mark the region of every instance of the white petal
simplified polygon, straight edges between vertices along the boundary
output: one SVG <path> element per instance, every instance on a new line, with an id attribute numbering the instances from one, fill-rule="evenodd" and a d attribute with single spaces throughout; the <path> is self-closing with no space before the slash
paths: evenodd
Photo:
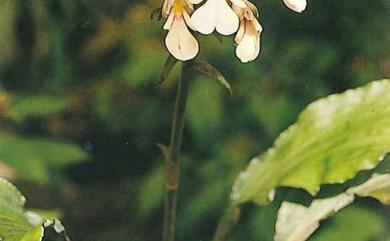
<path id="1" fill-rule="evenodd" d="M 235 12 L 233 11 L 225 0 L 218 0 L 216 28 L 217 32 L 223 35 L 228 35 L 232 34 L 237 31 L 239 24 L 239 19 Z"/>
<path id="2" fill-rule="evenodd" d="M 252 3 L 248 1 L 246 1 L 248 7 L 256 17 L 259 17 L 258 9 L 257 9 L 256 5 L 255 5 Z"/>
<path id="3" fill-rule="evenodd" d="M 172 26 L 165 39 L 165 42 L 168 50 L 176 59 L 184 61 L 194 58 L 197 54 L 199 50 L 199 46 L 197 40 L 192 35 L 189 31 L 182 16 L 175 16 Z"/>
<path id="4" fill-rule="evenodd" d="M 252 3 L 247 0 L 230 0 L 232 3 L 232 8 L 236 13 L 239 17 L 240 19 L 244 16 L 245 16 L 249 19 L 256 16 L 257 17 L 259 16 L 257 7 Z"/>
<path id="5" fill-rule="evenodd" d="M 171 12 L 168 17 L 163 27 L 163 29 L 168 30 L 171 28 L 174 18 L 175 14 L 174 16 L 174 11 L 171 11 Z"/>
<path id="6" fill-rule="evenodd" d="M 198 31 L 203 34 L 210 34 L 214 31 L 216 23 L 216 14 L 215 16 L 216 11 L 216 7 L 215 0 L 207 0 L 205 4 L 200 7 L 193 13 L 191 17 L 192 23 L 196 29 Z"/>
<path id="7" fill-rule="evenodd" d="M 239 23 L 238 17 L 225 0 L 206 0 L 208 1 L 194 12 L 191 18 L 193 24 L 197 31 L 203 34 L 210 34 L 216 29 L 220 34 L 227 35 L 233 34 L 237 30 Z"/>
<path id="8" fill-rule="evenodd" d="M 237 57 L 242 61 L 240 62 L 246 63 L 252 61 L 256 59 L 259 53 L 260 47 L 259 48 L 259 43 L 256 38 L 257 37 L 251 36 L 244 36 L 240 43 L 237 47 L 236 49 L 236 53 Z"/>
<path id="9" fill-rule="evenodd" d="M 165 0 L 163 3 L 162 10 L 162 14 L 163 16 L 167 16 L 169 14 L 173 4 L 173 0 Z"/>
<path id="10" fill-rule="evenodd" d="M 257 32 L 261 34 L 262 30 L 263 32 L 263 27 L 261 25 L 258 21 L 258 20 L 254 18 L 253 20 L 252 18 L 252 21 Z"/>
<path id="11" fill-rule="evenodd" d="M 307 5 L 307 1 L 305 0 L 283 0 L 287 7 L 288 7 L 292 10 L 300 13 L 304 11 Z"/>
<path id="12" fill-rule="evenodd" d="M 187 0 L 191 3 L 194 4 L 198 4 L 202 2 L 204 0 Z"/>
<path id="13" fill-rule="evenodd" d="M 190 28 L 195 31 L 196 31 L 196 29 L 194 25 L 192 23 L 191 17 L 189 15 L 185 10 L 183 13 L 183 15 L 185 22 L 189 28 Z"/>
<path id="14" fill-rule="evenodd" d="M 244 21 L 240 21 L 240 25 L 237 33 L 234 39 L 234 40 L 236 44 L 240 44 L 241 41 L 244 36 L 245 32 L 245 25 L 244 27 L 245 22 Z"/>
<path id="15" fill-rule="evenodd" d="M 246 2 L 247 1 L 241 0 L 229 0 L 233 3 L 232 4 L 237 6 L 241 8 L 245 8 L 247 7 Z"/>
<path id="16" fill-rule="evenodd" d="M 236 53 L 237 57 L 242 61 L 240 62 L 246 63 L 255 60 L 259 54 L 260 50 L 260 34 L 261 32 L 256 31 L 256 27 L 254 22 L 246 22 L 246 25 L 242 27 L 245 28 L 245 33 L 243 37 L 239 43 L 236 49 Z"/>

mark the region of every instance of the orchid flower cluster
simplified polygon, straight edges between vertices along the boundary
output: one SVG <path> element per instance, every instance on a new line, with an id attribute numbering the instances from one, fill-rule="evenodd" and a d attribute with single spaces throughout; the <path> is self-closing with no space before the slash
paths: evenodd
<path id="1" fill-rule="evenodd" d="M 163 27 L 168 33 L 165 39 L 165 43 L 168 50 L 175 58 L 182 61 L 186 61 L 195 58 L 199 51 L 199 46 L 198 42 L 189 29 L 199 32 L 206 35 L 213 33 L 215 31 L 220 34 L 226 36 L 236 33 L 234 40 L 236 47 L 236 56 L 244 63 L 252 61 L 256 59 L 260 52 L 260 36 L 263 29 L 261 25 L 257 19 L 259 15 L 256 6 L 247 0 L 208 0 L 201 6 L 195 9 L 194 5 L 200 4 L 203 0 L 164 0 L 162 11 L 162 16 L 167 19 Z M 305 9 L 307 4 L 306 0 L 283 0 L 287 7 L 296 12 L 301 12 Z"/>

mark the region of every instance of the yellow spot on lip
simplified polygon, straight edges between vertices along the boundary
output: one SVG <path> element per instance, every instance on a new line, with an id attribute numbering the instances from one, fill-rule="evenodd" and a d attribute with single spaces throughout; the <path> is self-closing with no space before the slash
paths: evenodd
<path id="1" fill-rule="evenodd" d="M 173 4 L 173 10 L 178 13 L 181 12 L 183 12 L 185 8 L 184 4 L 180 2 L 177 2 Z"/>

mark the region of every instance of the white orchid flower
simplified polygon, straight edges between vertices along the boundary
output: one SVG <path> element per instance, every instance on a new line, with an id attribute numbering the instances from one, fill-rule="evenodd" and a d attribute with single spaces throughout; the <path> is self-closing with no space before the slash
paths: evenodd
<path id="1" fill-rule="evenodd" d="M 286 6 L 292 10 L 299 13 L 303 12 L 306 8 L 307 5 L 307 1 L 305 0 L 283 0 Z"/>
<path id="2" fill-rule="evenodd" d="M 193 24 L 197 31 L 203 34 L 211 34 L 215 30 L 219 33 L 223 35 L 230 35 L 237 31 L 239 25 L 239 21 L 238 17 L 228 4 L 226 0 L 207 0 L 205 4 L 198 8 L 193 14 L 191 18 Z"/>
<path id="3" fill-rule="evenodd" d="M 240 26 L 234 41 L 237 43 L 236 52 L 237 57 L 242 61 L 240 62 L 246 63 L 255 60 L 258 56 L 260 52 L 260 35 L 263 29 L 262 27 L 256 18 L 258 14 L 257 9 L 253 4 L 246 0 L 235 0 L 240 5 L 236 5 L 233 1 L 233 8 L 240 18 Z M 245 3 L 245 5 L 242 4 Z"/>
<path id="4" fill-rule="evenodd" d="M 168 16 L 163 28 L 169 31 L 165 39 L 165 43 L 168 50 L 175 58 L 179 60 L 186 61 L 195 58 L 199 51 L 199 46 L 197 41 L 191 33 L 187 27 L 188 26 L 193 29 L 194 29 L 191 23 L 191 19 L 188 13 L 192 11 L 192 2 L 196 2 L 200 0 L 193 0 L 189 1 L 183 0 L 165 0 L 162 11 L 164 16 Z"/>

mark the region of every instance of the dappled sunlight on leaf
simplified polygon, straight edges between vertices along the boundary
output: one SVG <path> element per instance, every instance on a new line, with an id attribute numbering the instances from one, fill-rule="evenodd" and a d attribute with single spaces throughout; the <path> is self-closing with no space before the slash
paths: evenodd
<path id="1" fill-rule="evenodd" d="M 251 200 L 261 204 L 266 204 L 269 195 L 278 185 L 303 188 L 313 195 L 318 192 L 321 184 L 330 183 L 341 183 L 355 176 L 358 171 L 372 169 L 383 159 L 385 154 L 390 150 L 390 128 L 390 99 L 388 93 L 390 89 L 390 80 L 383 80 L 374 82 L 366 86 L 337 95 L 333 95 L 315 102 L 308 106 L 300 115 L 297 123 L 291 126 L 275 141 L 275 145 L 263 155 L 252 160 L 247 170 L 241 173 L 235 184 L 232 194 L 233 202 L 240 203 Z"/>
<path id="2" fill-rule="evenodd" d="M 60 221 L 52 217 L 43 218 L 39 215 L 30 211 L 25 211 L 24 206 L 26 199 L 13 185 L 4 179 L 0 178 L 0 239 L 8 241 L 41 241 L 44 235 L 44 229 L 53 226 L 53 227 L 57 233 L 62 233 L 66 236 L 65 231 Z"/>

